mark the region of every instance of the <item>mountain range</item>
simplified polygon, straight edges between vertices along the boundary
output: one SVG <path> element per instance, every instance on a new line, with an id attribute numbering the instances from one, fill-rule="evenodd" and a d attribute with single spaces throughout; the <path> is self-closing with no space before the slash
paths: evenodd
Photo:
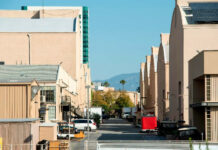
<path id="1" fill-rule="evenodd" d="M 122 85 L 120 83 L 121 80 L 125 80 L 126 82 L 124 86 L 124 89 L 128 91 L 136 91 L 136 90 L 139 86 L 139 73 L 130 73 L 128 74 L 123 74 L 117 75 L 106 80 L 99 80 L 93 81 L 96 82 L 100 82 L 104 83 L 106 81 L 110 84 L 110 87 L 114 87 L 117 90 L 122 90 Z"/>

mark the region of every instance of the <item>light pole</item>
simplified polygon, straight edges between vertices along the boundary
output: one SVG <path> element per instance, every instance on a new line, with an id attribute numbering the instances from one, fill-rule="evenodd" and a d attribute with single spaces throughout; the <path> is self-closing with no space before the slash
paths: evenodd
<path id="1" fill-rule="evenodd" d="M 87 73 L 85 73 L 85 82 L 86 86 L 85 86 L 87 90 L 87 131 L 88 141 L 89 139 L 89 106 L 90 108 L 89 103 L 89 90 L 90 86 L 87 81 Z"/>
<path id="2" fill-rule="evenodd" d="M 31 43 L 30 42 L 31 38 L 30 40 L 31 34 L 28 33 L 27 35 L 28 39 L 28 47 L 29 51 L 28 49 L 29 53 L 29 66 L 31 63 L 31 59 L 30 57 L 31 53 L 30 55 L 31 49 L 31 44 L 30 46 Z"/>

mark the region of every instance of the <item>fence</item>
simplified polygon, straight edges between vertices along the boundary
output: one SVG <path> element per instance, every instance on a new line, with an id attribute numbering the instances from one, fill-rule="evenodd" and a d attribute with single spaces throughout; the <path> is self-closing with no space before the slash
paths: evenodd
<path id="1" fill-rule="evenodd" d="M 63 145 L 55 146 L 51 146 L 42 144 L 34 145 L 15 145 L 12 144 L 8 145 L 4 145 L 2 146 L 2 150 L 69 150 L 69 146 L 67 145 L 68 146 Z"/>

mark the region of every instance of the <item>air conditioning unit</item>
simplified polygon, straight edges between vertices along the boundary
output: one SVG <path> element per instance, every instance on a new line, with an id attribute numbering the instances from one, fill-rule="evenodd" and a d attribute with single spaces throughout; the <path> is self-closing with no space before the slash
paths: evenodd
<path id="1" fill-rule="evenodd" d="M 46 103 L 46 96 L 43 95 L 42 98 L 41 102 L 44 103 Z"/>

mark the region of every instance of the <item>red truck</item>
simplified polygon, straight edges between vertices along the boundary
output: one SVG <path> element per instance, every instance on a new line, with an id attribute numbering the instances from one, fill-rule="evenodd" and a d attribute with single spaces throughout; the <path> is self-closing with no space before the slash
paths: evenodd
<path id="1" fill-rule="evenodd" d="M 141 120 L 141 131 L 144 132 L 151 132 L 149 131 L 153 132 L 156 132 L 157 130 L 157 118 L 154 116 L 145 116 L 147 117 L 142 117 Z"/>

